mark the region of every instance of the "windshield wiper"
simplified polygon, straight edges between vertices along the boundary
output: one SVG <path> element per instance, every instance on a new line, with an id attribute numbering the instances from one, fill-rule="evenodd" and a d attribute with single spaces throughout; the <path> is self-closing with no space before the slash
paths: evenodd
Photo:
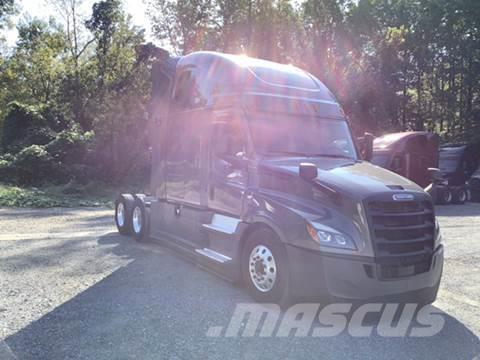
<path id="1" fill-rule="evenodd" d="M 336 154 L 314 154 L 310 156 L 314 156 L 321 157 L 340 158 L 353 160 L 355 159 L 351 157 L 346 155 Z"/>
<path id="2" fill-rule="evenodd" d="M 306 153 L 294 151 L 269 151 L 263 154 L 268 155 L 281 155 L 292 156 L 313 157 L 323 157 L 338 158 L 342 158 L 352 160 L 354 160 L 354 158 L 344 155 L 338 154 L 334 154 Z"/>
<path id="3" fill-rule="evenodd" d="M 293 151 L 268 151 L 263 154 L 265 155 L 278 155 L 278 156 L 282 155 L 291 156 L 297 156 L 308 157 L 312 156 L 306 153 Z"/>

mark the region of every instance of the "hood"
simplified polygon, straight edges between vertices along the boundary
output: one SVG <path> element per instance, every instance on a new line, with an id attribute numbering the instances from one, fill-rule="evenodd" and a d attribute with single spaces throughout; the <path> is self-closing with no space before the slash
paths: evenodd
<path id="1" fill-rule="evenodd" d="M 334 190 L 351 196 L 355 198 L 362 199 L 375 193 L 399 191 L 403 189 L 408 191 L 423 192 L 421 187 L 409 180 L 393 172 L 364 161 L 357 162 L 347 159 L 315 158 L 279 158 L 277 159 L 265 159 L 260 162 L 260 167 L 272 171 L 298 176 L 300 163 L 305 162 L 312 163 L 316 165 L 318 169 L 318 176 L 315 181 L 320 184 L 329 187 Z"/>

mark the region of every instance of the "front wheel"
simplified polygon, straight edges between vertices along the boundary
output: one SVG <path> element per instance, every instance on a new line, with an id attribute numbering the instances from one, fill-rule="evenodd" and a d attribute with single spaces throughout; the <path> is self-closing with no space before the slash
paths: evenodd
<path id="1" fill-rule="evenodd" d="M 288 296 L 287 286 L 288 282 L 288 273 L 286 252 L 283 245 L 277 235 L 272 231 L 268 229 L 261 229 L 252 233 L 248 238 L 244 247 L 242 259 L 242 272 L 244 282 L 249 292 L 254 299 L 259 302 L 269 302 L 282 303 Z"/>

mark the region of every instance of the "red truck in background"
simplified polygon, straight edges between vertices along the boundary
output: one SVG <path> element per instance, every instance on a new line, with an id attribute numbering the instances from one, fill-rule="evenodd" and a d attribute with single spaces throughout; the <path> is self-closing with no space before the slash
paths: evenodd
<path id="1" fill-rule="evenodd" d="M 371 162 L 376 165 L 389 169 L 411 180 L 424 188 L 430 193 L 437 204 L 462 204 L 469 199 L 480 200 L 480 188 L 475 185 L 475 179 L 470 179 L 479 165 L 480 153 L 480 147 L 476 144 L 450 144 L 439 147 L 439 136 L 433 133 L 420 131 L 412 131 L 387 134 L 373 139 L 373 154 Z M 469 180 L 473 183 L 469 185 Z"/>

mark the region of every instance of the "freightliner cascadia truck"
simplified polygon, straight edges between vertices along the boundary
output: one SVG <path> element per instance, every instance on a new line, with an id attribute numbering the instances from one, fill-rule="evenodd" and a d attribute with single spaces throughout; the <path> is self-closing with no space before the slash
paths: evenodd
<path id="1" fill-rule="evenodd" d="M 164 56 L 153 69 L 153 87 L 151 140 L 152 154 L 150 194 L 120 194 L 116 200 L 115 219 L 119 232 L 133 236 L 138 241 L 157 240 L 185 254 L 194 261 L 230 280 L 243 283 L 255 300 L 262 302 L 279 302 L 298 297 L 312 297 L 329 301 L 378 301 L 429 303 L 435 301 L 443 269 L 443 247 L 431 197 L 420 187 L 406 178 L 371 164 L 372 136 L 363 136 L 363 142 L 353 138 L 349 124 L 338 102 L 325 85 L 309 73 L 295 67 L 247 57 L 213 52 L 198 52 L 180 57 Z"/>

